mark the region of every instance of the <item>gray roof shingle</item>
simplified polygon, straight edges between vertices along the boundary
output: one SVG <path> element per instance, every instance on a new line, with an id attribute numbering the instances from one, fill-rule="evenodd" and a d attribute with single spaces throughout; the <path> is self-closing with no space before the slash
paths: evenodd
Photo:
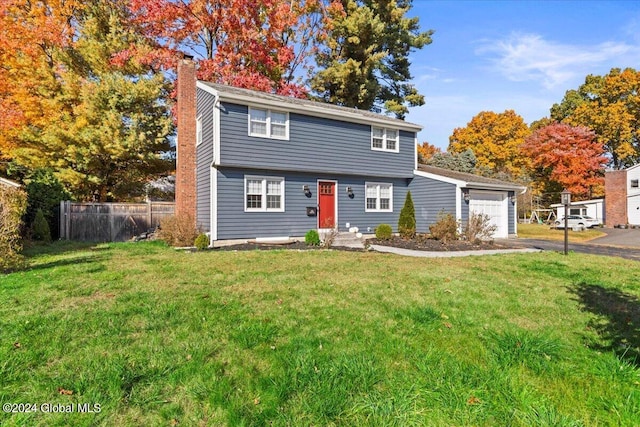
<path id="1" fill-rule="evenodd" d="M 487 184 L 493 187 L 502 187 L 516 190 L 517 189 L 525 190 L 525 187 L 519 184 L 504 181 L 486 177 L 469 173 L 460 172 L 428 165 L 420 164 L 417 170 L 464 182 L 470 185 L 478 186 L 482 186 L 482 184 Z"/>

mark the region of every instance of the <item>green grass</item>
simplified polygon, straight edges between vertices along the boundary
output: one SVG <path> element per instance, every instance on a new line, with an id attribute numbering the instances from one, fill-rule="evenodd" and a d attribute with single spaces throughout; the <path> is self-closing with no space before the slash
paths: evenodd
<path id="1" fill-rule="evenodd" d="M 556 229 L 544 224 L 518 224 L 518 237 L 525 238 L 551 240 L 564 240 L 564 229 Z M 592 228 L 581 231 L 574 231 L 570 228 L 568 232 L 569 242 L 583 242 L 607 235 L 605 233 L 596 228 Z"/>
<path id="2" fill-rule="evenodd" d="M 100 413 L 0 413 L 1 426 L 131 425 L 238 426 L 268 425 L 405 426 L 631 426 L 640 424 L 640 264 L 632 261 L 570 253 L 567 257 L 552 253 L 516 254 L 448 259 L 414 259 L 385 254 L 331 251 L 178 252 L 159 243 L 87 245 L 71 244 L 29 248 L 31 269 L 0 277 L 0 403 L 100 404 Z"/>

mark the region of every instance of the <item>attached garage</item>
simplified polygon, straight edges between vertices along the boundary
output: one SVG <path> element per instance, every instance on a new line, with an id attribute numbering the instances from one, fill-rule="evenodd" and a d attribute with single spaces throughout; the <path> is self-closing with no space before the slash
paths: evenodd
<path id="1" fill-rule="evenodd" d="M 418 224 L 424 222 L 423 229 L 437 220 L 437 212 L 444 211 L 453 214 L 464 226 L 473 212 L 485 214 L 490 218 L 491 224 L 497 226 L 493 238 L 506 238 L 517 235 L 517 207 L 516 195 L 526 191 L 526 187 L 515 184 L 481 176 L 424 165 L 420 165 L 414 173 L 415 177 L 409 187 L 413 195 Z M 419 218 L 420 213 L 423 218 Z"/>

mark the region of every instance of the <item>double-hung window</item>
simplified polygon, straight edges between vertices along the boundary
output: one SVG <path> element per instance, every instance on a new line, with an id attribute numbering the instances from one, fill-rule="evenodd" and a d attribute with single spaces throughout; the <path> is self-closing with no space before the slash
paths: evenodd
<path id="1" fill-rule="evenodd" d="M 284 178 L 278 177 L 245 176 L 245 212 L 284 212 Z"/>
<path id="2" fill-rule="evenodd" d="M 277 111 L 269 109 L 263 109 L 250 107 L 249 110 L 249 135 L 254 136 L 267 138 L 289 140 L 289 118 L 287 112 Z"/>
<path id="3" fill-rule="evenodd" d="M 399 151 L 399 130 L 372 126 L 371 147 L 372 150 L 382 151 L 397 152 Z"/>
<path id="4" fill-rule="evenodd" d="M 393 212 L 393 188 L 392 184 L 386 183 L 366 183 L 365 188 L 366 199 L 365 212 Z"/>

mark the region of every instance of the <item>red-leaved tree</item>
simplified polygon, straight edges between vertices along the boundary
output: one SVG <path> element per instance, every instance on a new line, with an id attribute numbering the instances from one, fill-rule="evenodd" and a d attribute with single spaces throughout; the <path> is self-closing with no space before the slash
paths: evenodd
<path id="1" fill-rule="evenodd" d="M 562 123 L 555 123 L 538 129 L 525 140 L 522 150 L 531 159 L 534 177 L 544 187 L 543 191 L 550 191 L 557 192 L 564 188 L 568 190 L 578 199 L 590 198 L 602 191 L 604 168 L 608 160 L 604 153 L 604 147 L 597 139 L 595 133 L 587 128 L 581 126 L 575 127 Z"/>
<path id="2" fill-rule="evenodd" d="M 130 0 L 130 8 L 134 16 L 132 24 L 156 44 L 151 51 L 139 51 L 133 46 L 116 57 L 116 61 L 135 59 L 153 63 L 164 69 L 173 69 L 181 52 L 191 54 L 198 63 L 198 78 L 209 81 L 268 92 L 300 97 L 306 96 L 306 90 L 297 77 L 297 70 L 306 64 L 306 60 L 313 52 L 313 42 L 319 37 L 323 24 L 325 3 L 320 0 L 181 0 Z M 340 7 L 330 2 L 328 7 Z"/>

